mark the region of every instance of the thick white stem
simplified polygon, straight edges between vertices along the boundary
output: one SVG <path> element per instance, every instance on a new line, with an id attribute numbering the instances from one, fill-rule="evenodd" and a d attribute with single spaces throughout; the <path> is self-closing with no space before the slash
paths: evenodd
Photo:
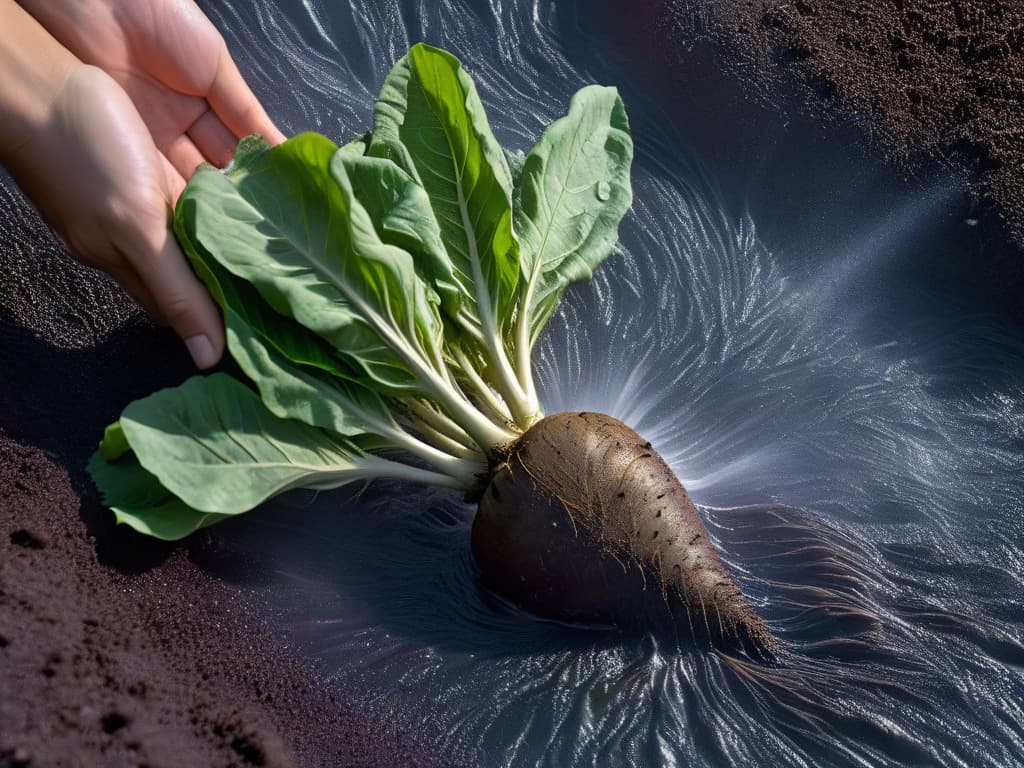
<path id="1" fill-rule="evenodd" d="M 509 407 L 516 422 L 522 424 L 533 419 L 525 394 L 507 357 L 498 327 L 484 275 L 476 241 L 475 228 L 470 217 L 463 190 L 461 176 L 455 184 L 462 223 L 466 233 L 478 314 L 483 325 L 484 337 L 483 349 L 489 365 L 495 376 L 494 383 Z"/>
<path id="2" fill-rule="evenodd" d="M 477 475 L 486 469 L 486 465 L 479 454 L 477 460 L 456 456 L 429 444 L 407 433 L 399 428 L 381 436 L 387 436 L 398 447 L 427 463 L 432 467 L 462 482 L 467 489 L 473 485 Z"/>
<path id="3" fill-rule="evenodd" d="M 370 324 L 410 368 L 422 387 L 473 437 L 485 454 L 490 455 L 497 446 L 515 440 L 515 434 L 495 424 L 489 420 L 443 378 L 415 348 L 355 292 L 351 290 L 328 269 L 322 267 L 319 275 L 337 289 Z"/>
<path id="4" fill-rule="evenodd" d="M 447 438 L 469 450 L 479 453 L 473 440 L 462 428 L 443 413 L 418 400 L 408 400 L 404 402 L 417 422 L 427 427 L 434 433 Z"/>
<path id="5" fill-rule="evenodd" d="M 481 401 L 490 411 L 493 418 L 505 424 L 513 420 L 506 404 L 497 397 L 493 391 L 477 372 L 475 367 L 460 348 L 455 348 L 451 351 L 462 372 L 473 387 L 474 391 Z"/>
<path id="6" fill-rule="evenodd" d="M 481 466 L 485 466 L 486 459 L 478 447 L 469 448 L 439 432 L 432 430 L 422 423 L 416 422 L 413 427 L 421 432 L 428 443 L 440 450 L 451 455 L 474 462 Z"/>
<path id="7" fill-rule="evenodd" d="M 517 368 L 519 381 L 524 390 L 529 407 L 533 413 L 533 419 L 540 415 L 540 409 L 532 372 L 532 350 L 530 342 L 530 309 L 540 270 L 536 268 L 531 276 L 519 307 L 519 313 L 517 319 L 516 338 Z M 533 425 L 529 424 L 526 428 Z"/>
<path id="8" fill-rule="evenodd" d="M 471 488 L 472 484 L 467 485 L 464 481 L 447 474 L 411 466 L 406 464 L 378 457 L 373 457 L 368 460 L 364 476 L 367 479 L 390 478 L 449 488 L 464 491 Z"/>

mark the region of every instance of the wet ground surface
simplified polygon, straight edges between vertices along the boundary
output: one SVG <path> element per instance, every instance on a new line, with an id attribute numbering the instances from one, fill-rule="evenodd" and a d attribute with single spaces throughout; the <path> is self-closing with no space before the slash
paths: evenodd
<path id="1" fill-rule="evenodd" d="M 972 177 L 946 162 L 927 163 L 910 182 L 863 138 L 863 121 L 801 116 L 798 80 L 785 98 L 748 77 L 723 53 L 713 17 L 687 18 L 652 1 L 624 17 L 610 4 L 447 3 L 431 9 L 412 3 L 205 5 L 268 107 L 288 133 L 312 128 L 342 140 L 366 127 L 372 95 L 391 61 L 419 38 L 451 47 L 470 65 L 501 141 L 524 148 L 585 81 L 617 83 L 626 98 L 638 143 L 635 210 L 622 228 L 625 253 L 569 299 L 537 354 L 547 408 L 607 411 L 636 427 L 666 456 L 698 502 L 730 568 L 788 647 L 787 661 L 771 673 L 651 640 L 539 623 L 479 590 L 466 543 L 472 509 L 445 495 L 383 486 L 362 495 L 296 499 L 174 547 L 112 529 L 82 469 L 103 428 L 128 401 L 189 376 L 188 360 L 168 331 L 153 328 L 117 289 L 73 264 L 9 185 L 0 191 L 0 489 L 0 718 L 0 764 L 110 764 L 421 765 L 444 761 L 467 765 L 725 764 L 743 762 L 1019 765 L 1022 650 L 1024 362 L 1014 249 L 967 192 Z M 824 5 L 811 14 L 781 10 L 787 29 L 736 9 L 729 35 L 746 25 L 753 66 L 780 70 L 860 61 L 840 47 L 809 45 L 814 55 L 779 62 L 779 41 L 844 23 Z M 884 34 L 890 13 L 879 11 L 858 35 Z"/>

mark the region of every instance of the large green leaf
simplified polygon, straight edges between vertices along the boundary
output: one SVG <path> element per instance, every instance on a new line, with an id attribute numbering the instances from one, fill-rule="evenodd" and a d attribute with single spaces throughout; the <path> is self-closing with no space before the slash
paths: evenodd
<path id="1" fill-rule="evenodd" d="M 332 161 L 342 164 L 356 197 L 365 209 L 383 242 L 399 247 L 413 255 L 417 271 L 439 293 L 445 312 L 450 316 L 456 316 L 462 299 L 462 293 L 453 273 L 453 266 L 442 241 L 440 229 L 426 192 L 411 176 L 389 159 L 342 153 Z"/>
<path id="2" fill-rule="evenodd" d="M 440 343 L 441 327 L 434 293 L 417 274 L 409 253 L 382 242 L 363 206 L 355 199 L 341 163 L 332 164 L 338 148 L 323 136 L 305 133 L 269 150 L 247 152 L 226 175 L 208 167 L 199 169 L 178 202 L 179 217 L 190 211 L 187 236 L 236 276 L 249 282 L 278 314 L 289 316 L 326 339 L 331 346 L 364 372 L 367 383 L 397 391 L 417 388 L 419 380 L 414 358 Z"/>
<path id="3" fill-rule="evenodd" d="M 463 293 L 464 309 L 459 318 L 476 329 L 501 328 L 511 319 L 519 273 L 518 245 L 512 230 L 512 182 L 504 153 L 492 133 L 473 82 L 450 53 L 419 43 L 394 67 L 384 83 L 374 109 L 374 126 L 369 154 L 392 159 L 419 182 L 429 196 L 454 273 Z"/>
<path id="4" fill-rule="evenodd" d="M 252 286 L 228 272 L 199 244 L 192 241 L 189 232 L 195 211 L 194 201 L 188 201 L 179 208 L 176 226 L 179 239 L 200 276 L 224 313 L 229 351 L 246 375 L 256 384 L 264 404 L 277 416 L 295 419 L 351 437 L 375 432 L 382 425 L 394 426 L 393 418 L 380 395 L 356 382 L 356 374 L 321 338 L 289 318 L 276 314 Z"/>
<path id="5" fill-rule="evenodd" d="M 181 539 L 197 530 L 225 519 L 226 515 L 200 512 L 190 507 L 165 488 L 156 476 L 142 468 L 134 454 L 128 453 L 113 461 L 103 458 L 102 447 L 90 460 L 88 470 L 101 493 L 103 502 L 114 512 L 118 523 L 126 524 L 138 531 L 165 540 Z"/>
<path id="6" fill-rule="evenodd" d="M 128 406 L 120 418 L 121 427 L 141 467 L 155 475 L 163 487 L 195 511 L 232 515 L 251 509 L 271 496 L 294 487 L 331 488 L 362 478 L 379 476 L 383 460 L 364 455 L 349 442 L 327 432 L 296 421 L 280 419 L 271 413 L 252 390 L 224 373 L 192 378 L 178 387 L 159 391 Z"/>
<path id="7" fill-rule="evenodd" d="M 568 114 L 550 125 L 526 157 L 517 187 L 519 199 L 514 222 L 521 241 L 521 259 L 525 288 L 522 300 L 527 304 L 531 344 L 536 338 L 569 283 L 590 278 L 593 270 L 614 250 L 619 222 L 631 204 L 630 168 L 634 150 L 624 107 L 615 88 L 590 86 L 579 91 L 571 101 Z"/>
<path id="8" fill-rule="evenodd" d="M 231 354 L 249 378 L 257 384 L 262 402 L 277 416 L 297 420 L 347 436 L 372 435 L 390 429 L 398 430 L 398 426 L 383 399 L 370 389 L 336 377 L 326 376 L 315 368 L 295 364 L 263 339 L 255 335 L 251 327 L 229 321 L 227 333 Z"/>

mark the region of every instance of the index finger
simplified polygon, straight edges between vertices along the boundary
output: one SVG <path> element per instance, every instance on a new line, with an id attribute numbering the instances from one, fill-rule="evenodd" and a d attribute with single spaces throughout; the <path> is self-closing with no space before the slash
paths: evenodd
<path id="1" fill-rule="evenodd" d="M 245 81 L 233 60 L 225 44 L 223 44 L 217 72 L 206 96 L 207 102 L 223 123 L 238 139 L 253 133 L 259 133 L 271 146 L 284 142 L 285 136 L 279 131 Z"/>

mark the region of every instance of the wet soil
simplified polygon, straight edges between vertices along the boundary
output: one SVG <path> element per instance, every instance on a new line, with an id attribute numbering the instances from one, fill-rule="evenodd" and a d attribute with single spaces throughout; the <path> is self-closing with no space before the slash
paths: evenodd
<path id="1" fill-rule="evenodd" d="M 989 209 L 1020 249 L 1024 251 L 1024 4 L 1017 0 L 795 0 L 724 0 L 716 3 L 670 0 L 662 4 L 662 23 L 691 39 L 695 27 L 718 42 L 724 59 L 762 101 L 774 103 L 795 84 L 808 110 L 826 119 L 856 122 L 876 147 L 909 174 L 938 161 L 964 171 L 984 213 Z"/>

